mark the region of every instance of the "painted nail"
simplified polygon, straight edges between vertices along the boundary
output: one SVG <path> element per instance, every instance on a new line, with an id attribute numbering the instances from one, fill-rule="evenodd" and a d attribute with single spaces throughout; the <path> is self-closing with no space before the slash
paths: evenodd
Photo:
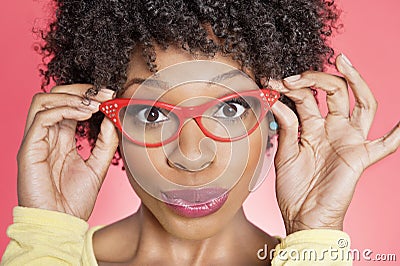
<path id="1" fill-rule="evenodd" d="M 88 113 L 92 113 L 93 112 L 90 108 L 78 107 L 77 108 L 78 110 L 82 112 Z"/>
<path id="2" fill-rule="evenodd" d="M 90 106 L 91 104 L 91 100 L 88 98 L 86 97 L 85 96 L 81 102 L 84 106 Z"/>
<path id="3" fill-rule="evenodd" d="M 269 82 L 269 88 L 271 88 L 273 90 L 277 91 L 281 93 L 286 93 L 290 91 L 286 88 L 281 80 L 277 80 L 271 79 Z"/>
<path id="4" fill-rule="evenodd" d="M 284 78 L 285 81 L 289 83 L 292 83 L 298 81 L 301 77 L 301 75 L 297 74 L 299 75 L 296 75 Z"/>
<path id="5" fill-rule="evenodd" d="M 109 97 L 113 97 L 115 93 L 115 91 L 113 90 L 108 89 L 104 87 L 103 86 L 100 90 L 100 92 L 104 94 Z"/>
<path id="6" fill-rule="evenodd" d="M 351 62 L 346 55 L 342 53 L 341 55 L 345 63 L 352 67 L 353 67 L 352 63 Z"/>
<path id="7" fill-rule="evenodd" d="M 92 100 L 89 105 L 89 106 L 94 108 L 97 109 L 99 108 L 100 104 L 101 103 Z"/>

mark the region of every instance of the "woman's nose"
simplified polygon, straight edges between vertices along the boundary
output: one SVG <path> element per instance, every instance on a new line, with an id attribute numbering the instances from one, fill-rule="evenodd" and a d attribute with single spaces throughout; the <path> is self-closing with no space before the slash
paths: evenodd
<path id="1" fill-rule="evenodd" d="M 206 168 L 213 162 L 216 155 L 216 145 L 214 141 L 210 138 L 206 137 L 200 128 L 197 124 L 194 119 L 191 119 L 186 122 L 182 128 L 176 145 L 168 157 L 168 162 L 171 166 L 179 169 L 188 171 L 193 172 L 200 171 Z"/>

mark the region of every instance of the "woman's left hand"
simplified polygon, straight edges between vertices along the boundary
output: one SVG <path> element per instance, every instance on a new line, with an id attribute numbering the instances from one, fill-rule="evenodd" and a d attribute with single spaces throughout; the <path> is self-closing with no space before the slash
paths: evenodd
<path id="1" fill-rule="evenodd" d="M 374 163 L 396 151 L 400 144 L 400 129 L 399 124 L 390 132 L 381 138 L 371 141 L 366 139 L 378 106 L 370 89 L 360 75 L 344 55 L 339 55 L 336 60 L 337 69 L 343 74 L 344 78 L 320 72 L 306 72 L 300 75 L 287 78 L 282 82 L 272 81 L 272 87 L 287 96 L 295 102 L 301 125 L 301 136 L 298 140 L 298 120 L 294 113 L 286 106 L 280 102 L 275 103 L 272 110 L 280 126 L 278 151 L 275 158 L 277 199 L 285 224 L 287 234 L 306 229 L 324 228 L 342 230 L 344 217 L 352 198 L 358 180 L 365 169 Z M 327 92 L 328 113 L 326 117 L 322 117 L 310 87 L 321 89 Z M 355 97 L 355 106 L 351 114 L 349 105 L 348 84 Z"/>

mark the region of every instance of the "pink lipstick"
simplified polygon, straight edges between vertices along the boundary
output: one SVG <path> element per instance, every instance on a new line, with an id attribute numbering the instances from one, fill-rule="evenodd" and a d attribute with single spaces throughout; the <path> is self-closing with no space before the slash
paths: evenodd
<path id="1" fill-rule="evenodd" d="M 172 211 L 181 216 L 191 218 L 196 218 L 206 216 L 215 212 L 219 210 L 227 200 L 228 194 L 227 190 L 222 188 L 203 188 L 201 189 L 187 189 L 167 191 L 162 192 L 162 197 L 166 204 Z"/>

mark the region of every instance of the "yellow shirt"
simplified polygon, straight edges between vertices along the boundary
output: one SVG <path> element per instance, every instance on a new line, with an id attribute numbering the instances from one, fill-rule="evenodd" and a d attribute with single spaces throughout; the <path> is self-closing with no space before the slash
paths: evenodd
<path id="1" fill-rule="evenodd" d="M 13 211 L 14 223 L 8 227 L 7 234 L 11 239 L 2 258 L 1 265 L 97 265 L 92 246 L 92 234 L 101 227 L 96 227 L 89 229 L 88 223 L 76 217 L 63 213 L 32 208 L 15 207 Z M 276 246 L 272 266 L 285 265 L 352 265 L 352 260 L 342 255 L 349 254 L 350 239 L 348 235 L 342 231 L 323 229 L 314 229 L 301 231 L 291 234 L 285 238 L 281 239 L 281 243 Z M 262 259 L 265 255 L 262 249 L 256 255 Z"/>

